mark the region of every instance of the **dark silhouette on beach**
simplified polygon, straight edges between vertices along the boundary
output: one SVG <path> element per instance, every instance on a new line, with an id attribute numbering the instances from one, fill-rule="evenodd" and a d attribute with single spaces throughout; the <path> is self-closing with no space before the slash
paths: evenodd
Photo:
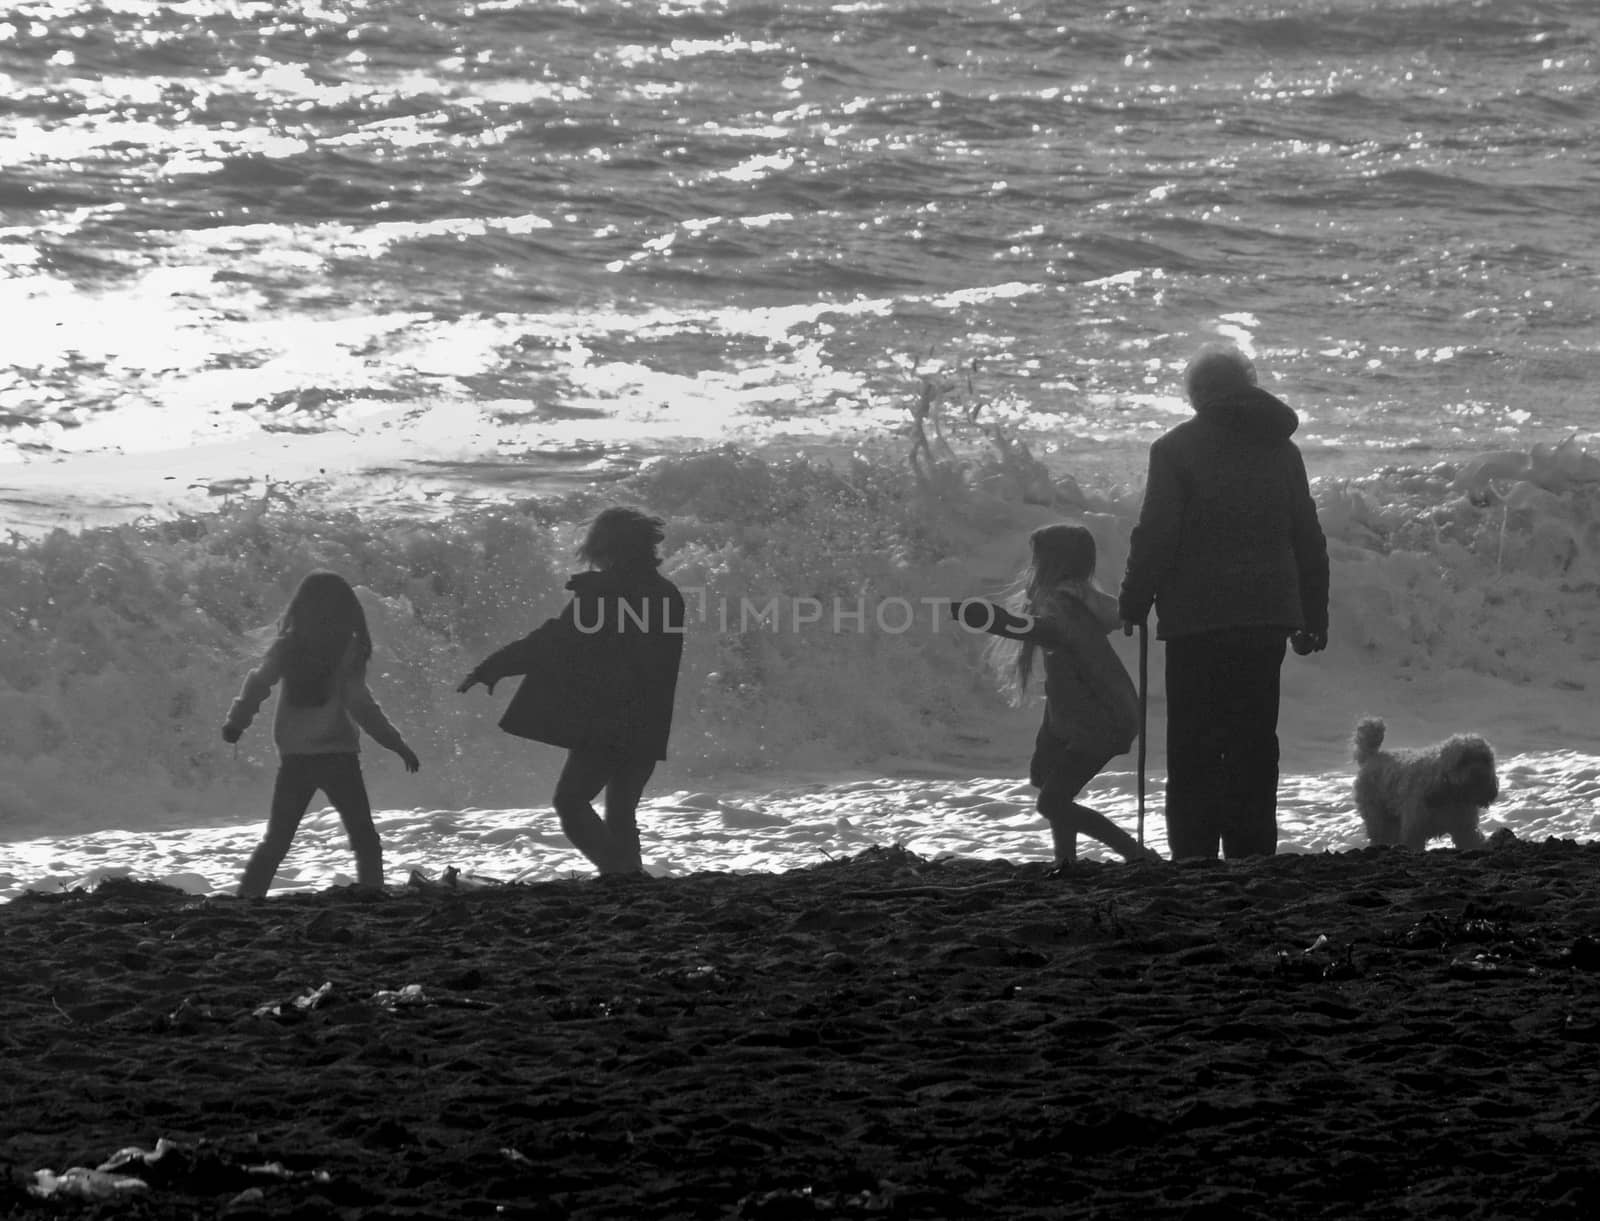
<path id="1" fill-rule="evenodd" d="M 1204 347 L 1187 365 L 1184 385 L 1196 415 L 1152 443 L 1144 502 L 1135 528 L 1118 607 L 1126 632 L 1143 623 L 1154 604 L 1157 638 L 1164 641 L 1167 708 L 1166 833 L 1173 858 L 1217 858 L 1269 855 L 1276 853 L 1280 672 L 1287 640 L 1302 655 L 1322 650 L 1327 642 L 1329 571 L 1326 545 L 1301 454 L 1291 439 L 1299 420 L 1292 409 L 1256 384 L 1255 366 L 1237 348 L 1221 345 Z"/>
<path id="2" fill-rule="evenodd" d="M 418 758 L 382 711 L 367 686 L 366 674 L 373 647 L 364 611 L 348 581 L 337 573 L 317 570 L 303 578 L 282 617 L 279 631 L 261 664 L 248 675 L 221 728 L 224 741 L 236 743 L 276 684 L 282 684 L 274 719 L 274 740 L 280 756 L 266 831 L 247 864 L 237 893 L 244 898 L 264 897 L 314 795 L 320 788 L 338 812 L 356 857 L 358 884 L 375 889 L 383 884 L 382 849 L 359 761 L 359 727 L 402 759 L 409 773 L 419 770 Z"/>
<path id="3" fill-rule="evenodd" d="M 1030 765 L 1030 782 L 1039 789 L 1037 808 L 1050 827 L 1057 866 L 1069 866 L 1077 861 L 1076 839 L 1079 833 L 1100 841 L 1130 861 L 1158 857 L 1103 814 L 1076 800 L 1084 787 L 1113 758 L 1129 751 L 1140 729 L 1139 694 L 1106 637 L 1119 623 L 1116 601 L 1093 583 L 1097 551 L 1093 535 L 1081 525 L 1061 524 L 1043 527 L 1030 534 L 1030 563 L 1019 578 L 1010 608 L 978 598 L 952 604 L 952 616 L 968 626 L 995 635 L 990 657 L 1018 699 L 1030 682 L 1037 651 L 1044 650 L 1046 704 Z"/>
<path id="4" fill-rule="evenodd" d="M 500 678 L 525 675 L 499 724 L 508 733 L 569 750 L 552 800 L 565 835 L 604 874 L 637 874 L 643 872 L 636 808 L 657 763 L 666 757 L 683 642 L 685 603 L 676 586 L 660 574 L 658 547 L 664 537 L 664 522 L 633 508 L 613 507 L 598 514 L 577 554 L 592 567 L 566 582 L 573 596 L 561 613 L 479 663 L 457 687 L 462 693 L 481 683 L 491 692 Z M 604 790 L 605 816 L 597 815 L 592 802 Z"/>

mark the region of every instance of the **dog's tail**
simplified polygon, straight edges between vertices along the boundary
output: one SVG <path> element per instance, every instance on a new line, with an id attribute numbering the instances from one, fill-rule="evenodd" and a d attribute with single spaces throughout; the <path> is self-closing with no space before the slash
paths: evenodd
<path id="1" fill-rule="evenodd" d="M 1382 747 L 1385 731 L 1385 724 L 1382 718 L 1372 717 L 1364 717 L 1357 723 L 1353 738 L 1353 756 L 1357 764 L 1364 763 Z"/>

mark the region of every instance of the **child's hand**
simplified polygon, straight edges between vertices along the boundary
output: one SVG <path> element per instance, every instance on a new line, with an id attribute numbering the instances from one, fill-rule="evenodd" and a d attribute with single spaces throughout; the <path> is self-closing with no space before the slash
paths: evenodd
<path id="1" fill-rule="evenodd" d="M 240 739 L 242 735 L 242 730 L 226 724 L 221 731 L 221 736 L 226 743 L 233 744 L 237 743 Z"/>
<path id="2" fill-rule="evenodd" d="M 473 686 L 480 684 L 484 685 L 488 694 L 493 694 L 495 684 L 498 680 L 485 679 L 479 675 L 478 671 L 474 670 L 459 683 L 456 689 L 460 694 L 470 691 Z"/>
<path id="3" fill-rule="evenodd" d="M 414 751 L 405 744 L 401 744 L 394 752 L 401 758 L 408 773 L 417 773 L 420 768 L 420 761 Z"/>

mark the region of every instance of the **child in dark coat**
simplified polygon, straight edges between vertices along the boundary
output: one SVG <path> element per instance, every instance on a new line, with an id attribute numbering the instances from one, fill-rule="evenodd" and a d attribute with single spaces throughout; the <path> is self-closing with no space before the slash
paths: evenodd
<path id="1" fill-rule="evenodd" d="M 969 627 L 995 635 L 989 657 L 1002 671 L 1015 698 L 1020 699 L 1029 684 L 1038 652 L 1044 650 L 1046 705 L 1030 766 L 1030 782 L 1039 789 L 1037 809 L 1050 826 L 1057 865 L 1074 864 L 1079 833 L 1102 842 L 1128 860 L 1160 859 L 1103 814 L 1077 801 L 1080 792 L 1114 757 L 1128 752 L 1141 730 L 1137 691 L 1106 636 L 1121 624 L 1116 600 L 1092 583 L 1097 551 L 1092 533 L 1079 525 L 1059 524 L 1039 528 L 1030 535 L 1031 558 L 1009 608 L 980 598 L 953 603 L 951 615 Z"/>
<path id="2" fill-rule="evenodd" d="M 482 683 L 492 695 L 495 683 L 508 676 L 525 675 L 499 724 L 506 732 L 569 750 L 552 802 L 566 836 L 604 874 L 637 874 L 643 871 L 636 808 L 658 761 L 666 757 L 685 627 L 685 603 L 677 587 L 659 573 L 658 545 L 664 537 L 664 522 L 633 508 L 615 506 L 598 514 L 577 553 L 592 569 L 572 576 L 566 586 L 573 596 L 561 614 L 481 661 L 457 687 L 463 693 Z M 591 803 L 604 790 L 604 819 Z"/>

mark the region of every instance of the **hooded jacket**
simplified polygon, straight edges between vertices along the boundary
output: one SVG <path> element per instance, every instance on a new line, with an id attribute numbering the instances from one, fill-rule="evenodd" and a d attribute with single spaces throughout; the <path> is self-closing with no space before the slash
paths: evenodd
<path id="1" fill-rule="evenodd" d="M 1052 736 L 1070 750 L 1113 757 L 1128 752 L 1141 730 L 1137 689 L 1106 636 L 1119 625 L 1117 602 L 1106 593 L 1090 587 L 1082 598 L 1068 591 L 1057 600 L 1057 613 L 1037 616 L 1017 614 L 984 599 L 970 599 L 953 605 L 951 614 L 966 626 L 1005 638 L 1033 642 L 1045 650 L 1046 723 Z"/>
<path id="2" fill-rule="evenodd" d="M 499 723 L 504 732 L 561 747 L 608 750 L 636 758 L 665 759 L 683 644 L 686 605 L 677 587 L 649 564 L 638 564 L 576 574 L 565 584 L 573 596 L 561 613 L 485 659 L 472 673 L 488 684 L 509 676 L 525 675 Z"/>
<path id="3" fill-rule="evenodd" d="M 350 753 L 359 751 L 360 740 L 357 725 L 389 750 L 403 750 L 405 742 L 377 703 L 366 682 L 367 664 L 353 638 L 335 669 L 330 697 L 322 704 L 310 706 L 292 704 L 286 690 L 279 693 L 273 727 L 275 745 L 281 755 Z M 286 637 L 276 637 L 259 666 L 248 674 L 226 717 L 225 727 L 242 733 L 252 722 L 274 686 L 282 679 Z"/>
<path id="4" fill-rule="evenodd" d="M 1158 638 L 1165 639 L 1219 630 L 1259 627 L 1327 633 L 1329 574 L 1327 551 L 1301 454 L 1291 439 L 1299 420 L 1287 405 L 1257 386 L 1240 386 L 1198 403 L 1195 416 L 1152 443 L 1144 502 L 1131 539 L 1130 554 L 1119 599 L 1121 618 L 1142 623 L 1154 604 Z"/>

